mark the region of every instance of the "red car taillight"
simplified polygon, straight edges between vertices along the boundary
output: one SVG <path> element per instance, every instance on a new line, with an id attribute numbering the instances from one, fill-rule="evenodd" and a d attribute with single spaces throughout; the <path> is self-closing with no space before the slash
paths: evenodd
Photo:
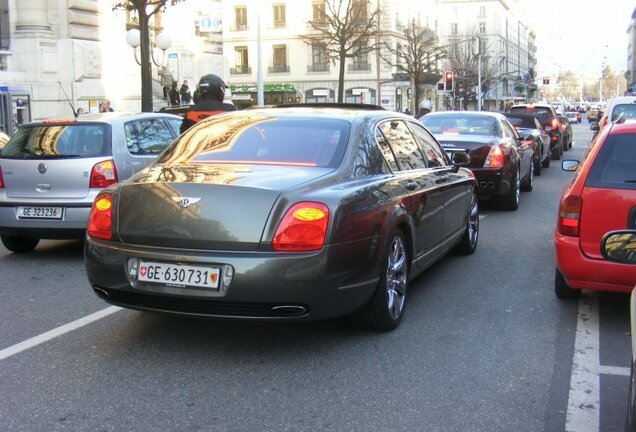
<path id="1" fill-rule="evenodd" d="M 118 178 L 116 168 L 113 160 L 107 160 L 97 164 L 93 166 L 91 173 L 89 188 L 104 188 L 110 185 L 114 184 L 118 182 Z"/>
<path id="2" fill-rule="evenodd" d="M 2 173 L 2 169 L 0 166 L 0 189 L 4 189 L 5 185 L 4 187 L 4 182 Z"/>
<path id="3" fill-rule="evenodd" d="M 279 251 L 312 251 L 321 249 L 324 244 L 329 220 L 329 211 L 326 205 L 315 202 L 301 202 L 293 205 L 287 212 L 279 225 L 272 242 L 272 249 Z"/>
<path id="4" fill-rule="evenodd" d="M 87 232 L 89 236 L 96 238 L 108 240 L 112 238 L 112 215 L 113 199 L 112 195 L 108 193 L 104 193 L 97 196 L 92 206 L 87 225 Z"/>
<path id="5" fill-rule="evenodd" d="M 484 167 L 497 168 L 502 168 L 504 165 L 504 154 L 502 149 L 498 146 L 493 146 L 490 150 L 488 155 L 484 163 Z"/>
<path id="6" fill-rule="evenodd" d="M 557 119 L 552 119 L 551 124 L 552 128 L 555 129 L 559 127 L 559 123 L 558 123 Z"/>
<path id="7" fill-rule="evenodd" d="M 580 232 L 580 219 L 582 207 L 582 199 L 578 196 L 569 196 L 560 204 L 557 227 L 557 230 L 560 234 L 578 237 Z"/>

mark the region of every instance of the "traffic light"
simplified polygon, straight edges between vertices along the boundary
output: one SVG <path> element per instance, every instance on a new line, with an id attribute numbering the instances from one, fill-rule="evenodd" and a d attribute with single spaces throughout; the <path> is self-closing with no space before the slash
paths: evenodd
<path id="1" fill-rule="evenodd" d="M 549 77 L 543 77 L 543 83 L 544 85 L 548 85 L 550 84 L 550 80 Z"/>
<path id="2" fill-rule="evenodd" d="M 444 87 L 446 91 L 453 91 L 454 89 L 454 72 L 452 71 L 446 71 L 444 75 Z"/>

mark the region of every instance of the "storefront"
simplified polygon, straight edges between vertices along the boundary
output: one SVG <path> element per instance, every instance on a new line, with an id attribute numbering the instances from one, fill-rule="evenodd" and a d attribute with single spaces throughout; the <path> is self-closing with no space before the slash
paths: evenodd
<path id="1" fill-rule="evenodd" d="M 333 89 L 323 88 L 316 88 L 305 91 L 305 102 L 308 103 L 334 102 L 335 98 L 335 92 Z"/>
<path id="2" fill-rule="evenodd" d="M 293 84 L 285 83 L 268 83 L 263 85 L 264 99 L 264 105 L 276 105 L 290 103 L 297 103 L 301 102 L 301 97 L 295 88 Z M 257 88 L 256 84 L 247 84 L 237 85 L 231 84 L 229 87 L 232 93 L 232 101 L 238 109 L 249 107 L 257 104 Z"/>

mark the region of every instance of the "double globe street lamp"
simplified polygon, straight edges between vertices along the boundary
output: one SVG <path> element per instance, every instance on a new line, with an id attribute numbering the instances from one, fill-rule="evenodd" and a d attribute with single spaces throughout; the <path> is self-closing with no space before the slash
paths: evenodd
<path id="1" fill-rule="evenodd" d="M 137 29 L 130 29 L 126 35 L 126 43 L 133 48 L 135 59 L 141 68 L 141 110 L 144 112 L 153 112 L 152 79 L 152 69 L 151 60 L 157 66 L 161 66 L 165 59 L 165 52 L 172 44 L 171 38 L 165 33 L 158 34 L 152 44 L 151 42 L 148 30 L 143 34 Z M 158 48 L 162 51 L 161 61 L 157 61 L 155 57 L 154 50 L 150 50 L 152 45 Z M 140 59 L 137 55 L 137 48 L 140 47 Z"/>

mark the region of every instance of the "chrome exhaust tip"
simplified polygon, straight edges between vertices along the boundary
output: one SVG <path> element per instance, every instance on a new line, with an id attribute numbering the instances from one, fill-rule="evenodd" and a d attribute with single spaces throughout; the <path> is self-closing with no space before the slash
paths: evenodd
<path id="1" fill-rule="evenodd" d="M 282 317 L 288 316 L 290 317 L 303 315 L 307 313 L 307 308 L 303 306 L 299 305 L 280 305 L 276 306 L 272 306 L 270 310 L 274 315 L 279 316 L 284 316 Z"/>
<path id="2" fill-rule="evenodd" d="M 97 287 L 93 287 L 94 292 L 101 298 L 106 299 L 110 299 L 110 294 L 105 290 L 101 288 Z"/>

